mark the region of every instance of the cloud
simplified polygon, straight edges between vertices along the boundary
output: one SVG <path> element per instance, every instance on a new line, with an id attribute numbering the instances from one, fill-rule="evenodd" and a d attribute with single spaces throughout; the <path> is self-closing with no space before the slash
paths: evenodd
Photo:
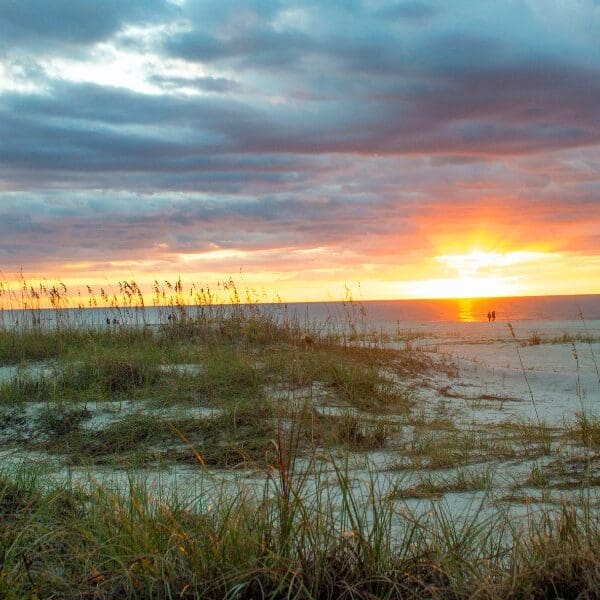
<path id="1" fill-rule="evenodd" d="M 103 0 L 74 7 L 73 2 L 0 1 L 0 268 L 20 261 L 32 265 L 79 256 L 93 264 L 148 257 L 162 264 L 180 265 L 182 254 L 217 252 L 223 266 L 242 256 L 247 264 L 296 269 L 316 259 L 305 251 L 326 247 L 318 259 L 324 267 L 349 263 L 391 266 L 400 256 L 423 257 L 451 234 L 461 240 L 484 229 L 515 244 L 548 242 L 584 252 L 597 245 L 600 132 L 600 58 L 593 30 L 598 8 L 592 1 L 578 0 L 572 18 L 564 3 L 552 2 L 547 12 L 538 0 L 492 3 L 424 1 L 279 1 L 189 2 Z"/>
<path id="2" fill-rule="evenodd" d="M 75 47 L 83 48 L 88 45 L 107 39 L 117 32 L 128 22 L 143 23 L 166 17 L 173 13 L 173 7 L 163 0 L 98 0 L 91 2 L 80 2 L 75 4 L 69 0 L 1 0 L 0 5 L 0 51 L 16 53 L 22 48 L 42 52 L 66 50 Z"/>
<path id="3" fill-rule="evenodd" d="M 371 163 L 354 167 L 356 179 L 361 178 L 361 166 L 367 173 L 376 165 L 384 170 L 374 187 L 364 183 L 331 191 L 332 175 L 327 176 L 323 185 L 314 180 L 311 192 L 273 194 L 260 197 L 226 194 L 222 195 L 80 191 L 71 193 L 68 201 L 63 191 L 5 194 L 0 211 L 0 236 L 5 253 L 0 268 L 7 270 L 17 262 L 22 264 L 59 263 L 66 255 L 89 259 L 132 260 L 155 258 L 176 264 L 180 254 L 196 254 L 212 250 L 241 251 L 249 253 L 240 265 L 273 260 L 271 255 L 258 254 L 277 248 L 282 253 L 319 247 L 333 249 L 321 261 L 323 265 L 338 262 L 334 255 L 349 249 L 366 260 L 385 264 L 417 249 L 421 257 L 435 250 L 431 245 L 442 236 L 464 240 L 468 232 L 493 231 L 510 247 L 545 245 L 550 240 L 554 250 L 594 251 L 600 211 L 596 200 L 575 187 L 568 190 L 570 201 L 566 202 L 555 194 L 552 188 L 525 191 L 522 198 L 506 197 L 506 181 L 518 173 L 489 164 L 487 189 L 473 189 L 463 183 L 470 177 L 477 178 L 473 165 L 451 165 L 443 167 L 438 180 L 422 184 L 422 171 L 427 167 L 411 161 L 405 167 L 406 173 L 398 173 L 398 163 L 390 159 L 390 164 Z M 350 168 L 347 164 L 338 174 L 341 182 Z M 520 189 L 527 190 L 526 176 L 521 176 Z"/>
<path id="4" fill-rule="evenodd" d="M 260 67 L 268 69 L 277 69 L 288 68 L 303 60 L 303 53 L 310 51 L 311 41 L 309 37 L 297 32 L 277 32 L 270 28 L 260 28 L 250 31 L 238 33 L 233 37 L 221 40 L 202 32 L 195 31 L 183 33 L 167 43 L 165 48 L 173 55 L 190 61 L 207 62 L 216 62 L 230 60 L 234 60 L 239 67 Z"/>
<path id="5" fill-rule="evenodd" d="M 391 5 L 379 10 L 379 15 L 386 18 L 396 18 L 405 19 L 411 21 L 426 21 L 437 15 L 441 10 L 432 4 L 424 2 L 414 1 L 410 1 Z"/>
<path id="6" fill-rule="evenodd" d="M 0 108 L 0 158 L 7 169 L 44 171 L 61 179 L 67 170 L 77 174 L 105 172 L 202 173 L 230 154 L 253 156 L 260 174 L 260 157 L 280 153 L 305 155 L 348 154 L 507 156 L 600 145 L 600 71 L 547 63 L 540 67 L 507 67 L 428 76 L 420 86 L 408 87 L 399 80 L 373 84 L 367 99 L 360 93 L 313 106 L 310 102 L 264 106 L 236 96 L 151 95 L 97 85 L 55 82 L 46 94 L 5 93 Z M 236 86 L 227 79 L 206 77 L 194 82 L 214 91 L 236 91 Z"/>
<path id="7" fill-rule="evenodd" d="M 169 89 L 194 89 L 205 92 L 224 93 L 237 92 L 241 91 L 241 87 L 239 83 L 233 80 L 222 77 L 201 77 L 189 78 L 159 75 L 154 75 L 149 79 L 154 83 L 162 87 Z"/>

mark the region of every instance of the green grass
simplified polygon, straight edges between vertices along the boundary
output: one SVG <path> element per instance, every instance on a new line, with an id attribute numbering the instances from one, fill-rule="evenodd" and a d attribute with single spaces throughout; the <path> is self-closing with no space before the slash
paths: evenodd
<path id="1" fill-rule="evenodd" d="M 589 449 L 600 449 L 600 418 L 594 415 L 587 414 L 583 412 L 580 412 L 575 414 L 575 420 L 573 424 L 567 428 L 566 435 L 578 444 Z"/>
<path id="2" fill-rule="evenodd" d="M 402 380 L 395 378 L 391 369 L 397 365 L 392 360 L 398 355 L 375 348 L 358 348 L 347 345 L 320 345 L 313 349 L 301 350 L 294 349 L 291 353 L 280 350 L 277 354 L 271 356 L 269 360 L 270 372 L 278 374 L 280 380 L 287 382 L 290 387 L 298 389 L 319 383 L 330 389 L 339 399 L 351 406 L 364 410 L 379 412 L 406 412 L 413 403 L 413 399 L 402 384 Z"/>
<path id="3" fill-rule="evenodd" d="M 309 454 L 317 443 L 325 448 L 340 447 L 355 450 L 383 449 L 394 439 L 396 426 L 387 419 L 346 414 L 334 417 L 319 416 L 309 424 L 286 400 L 278 400 L 278 420 L 269 397 L 273 386 L 291 390 L 315 386 L 325 387 L 342 404 L 374 413 L 406 413 L 414 401 L 398 372 L 408 354 L 387 351 L 377 347 L 365 348 L 333 344 L 330 338 L 322 341 L 316 333 L 314 346 L 298 343 L 292 327 L 273 322 L 262 338 L 257 331 L 265 322 L 254 317 L 248 320 L 230 318 L 222 329 L 221 322 L 206 323 L 187 320 L 173 322 L 157 331 L 116 328 L 88 332 L 65 328 L 52 332 L 38 331 L 39 352 L 33 352 L 34 338 L 27 333 L 16 376 L 0 385 L 0 433 L 13 444 L 61 456 L 70 464 L 101 464 L 123 466 L 146 466 L 183 462 L 198 463 L 198 456 L 208 465 L 221 467 L 268 463 L 271 457 L 276 427 L 287 419 L 291 427 L 302 426 L 297 451 Z M 94 431 L 85 425 L 93 413 L 87 408 L 106 401 L 126 402 L 125 416 Z M 159 413 L 163 409 L 176 406 L 214 407 L 224 412 L 209 418 L 166 418 Z M 196 370 L 188 373 L 177 370 L 177 362 L 198 365 Z M 31 365 L 31 359 L 48 358 L 39 374 Z M 41 350 L 52 346 L 54 355 Z M 29 403 L 42 403 L 28 411 Z"/>
<path id="4" fill-rule="evenodd" d="M 0 364 L 16 364 L 26 361 L 46 361 L 57 358 L 72 355 L 80 356 L 94 351 L 99 348 L 116 347 L 138 347 L 148 346 L 154 343 L 152 332 L 148 330 L 131 328 L 100 330 L 72 327 L 43 330 L 27 329 L 0 330 Z"/>
<path id="5" fill-rule="evenodd" d="M 9 380 L 0 382 L 0 403 L 11 404 L 15 404 L 25 402 L 48 402 L 56 400 L 57 394 L 57 388 L 56 381 L 46 376 L 33 377 L 27 372 L 22 371 L 17 373 L 16 377 Z"/>
<path id="6" fill-rule="evenodd" d="M 90 356 L 81 363 L 70 364 L 62 375 L 61 380 L 62 387 L 67 387 L 84 392 L 95 388 L 109 397 L 132 391 L 139 388 L 149 387 L 158 382 L 160 378 L 160 373 L 155 362 L 150 357 L 137 355 L 119 356 L 110 350 Z"/>
<path id="7" fill-rule="evenodd" d="M 63 437 L 72 434 L 79 429 L 80 425 L 92 415 L 86 408 L 80 407 L 73 407 L 63 404 L 56 406 L 47 405 L 35 418 L 38 431 L 45 433 L 51 437 Z"/>
<path id="8" fill-rule="evenodd" d="M 598 342 L 600 338 L 587 334 L 570 334 L 565 332 L 558 336 L 542 336 L 536 332 L 532 332 L 528 337 L 521 342 L 521 346 L 534 346 L 544 344 L 572 344 L 577 342 L 590 344 Z"/>
<path id="9" fill-rule="evenodd" d="M 295 414 L 287 414 L 288 418 L 294 420 L 302 432 L 302 440 L 306 448 L 310 450 L 316 446 L 327 448 L 341 447 L 351 451 L 378 450 L 386 447 L 397 434 L 399 426 L 396 422 L 385 417 L 368 417 L 348 412 L 332 415 L 322 414 L 308 406 Z"/>
<path id="10" fill-rule="evenodd" d="M 265 464 L 272 453 L 275 434 L 275 425 L 272 408 L 267 404 L 252 406 L 240 404 L 212 417 L 196 418 L 165 419 L 159 415 L 136 413 L 109 424 L 102 428 L 101 432 L 80 427 L 87 415 L 84 411 L 62 407 L 40 413 L 40 430 L 46 434 L 41 440 L 31 442 L 30 447 L 65 456 L 68 463 L 85 465 L 104 464 L 122 467 L 183 462 L 223 467 L 242 464 Z"/>
<path id="11" fill-rule="evenodd" d="M 264 396 L 263 387 L 269 382 L 270 378 L 265 366 L 257 355 L 253 355 L 243 348 L 230 344 L 223 344 L 210 347 L 203 352 L 201 357 L 202 371 L 194 380 L 194 386 L 200 396 L 211 404 L 236 403 L 243 399 L 260 399 Z"/>
<path id="12" fill-rule="evenodd" d="M 493 475 L 490 469 L 484 468 L 478 471 L 461 469 L 451 476 L 436 477 L 423 473 L 418 476 L 418 481 L 415 485 L 406 487 L 397 486 L 392 493 L 393 497 L 405 499 L 438 498 L 450 493 L 462 493 L 476 491 L 490 491 L 493 483 Z"/>
<path id="13" fill-rule="evenodd" d="M 251 492 L 240 485 L 196 497 L 156 495 L 151 487 L 132 479 L 128 490 L 118 493 L 92 483 L 47 488 L 24 468 L 18 473 L 4 471 L 0 476 L 0 548 L 0 594 L 6 598 L 84 597 L 105 599 L 128 598 L 288 598 L 305 599 L 350 597 L 358 599 L 389 598 L 555 598 L 594 597 L 600 584 L 600 527 L 597 515 L 585 508 L 578 511 L 564 507 L 518 521 L 500 513 L 491 519 L 483 516 L 474 504 L 459 524 L 441 504 L 425 515 L 397 509 L 397 500 L 378 492 L 376 480 L 371 476 L 359 490 L 351 484 L 344 466 L 336 465 L 334 473 L 339 492 L 335 495 L 327 494 L 327 477 L 317 471 L 312 473 L 313 487 L 309 490 L 305 473 L 276 472 L 263 491 Z"/>

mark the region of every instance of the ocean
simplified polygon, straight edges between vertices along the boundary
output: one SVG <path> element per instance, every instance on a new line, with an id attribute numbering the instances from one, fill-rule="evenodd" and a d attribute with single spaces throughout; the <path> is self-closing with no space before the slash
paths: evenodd
<path id="1" fill-rule="evenodd" d="M 497 321 L 561 321 L 596 320 L 600 319 L 600 295 L 575 295 L 573 296 L 554 296 L 460 299 L 426 300 L 401 300 L 367 301 L 362 303 L 369 321 L 376 323 L 398 323 L 404 324 L 417 323 L 460 322 L 487 322 L 487 312 L 495 311 Z M 308 309 L 310 313 L 326 314 L 328 309 L 340 310 L 340 303 L 313 303 Z"/>
<path id="2" fill-rule="evenodd" d="M 309 323 L 323 323 L 328 322 L 341 324 L 353 322 L 386 330 L 418 328 L 430 325 L 434 327 L 444 324 L 488 323 L 488 312 L 494 311 L 497 323 L 516 322 L 570 324 L 569 329 L 575 323 L 588 324 L 595 328 L 600 319 L 600 294 L 589 295 L 423 300 L 385 300 L 342 302 L 319 302 L 268 304 L 258 305 L 261 309 Z M 57 324 L 99 327 L 106 325 L 106 319 L 118 321 L 120 325 L 145 325 L 154 326 L 169 322 L 169 315 L 178 313 L 178 309 L 166 306 L 138 308 L 66 308 L 59 311 L 45 309 L 32 311 L 20 310 L 0 310 L 0 327 L 10 328 L 33 325 L 36 318 L 42 326 L 51 327 Z M 192 318 L 202 310 L 226 313 L 232 310 L 231 306 L 196 307 L 190 305 L 184 309 Z"/>

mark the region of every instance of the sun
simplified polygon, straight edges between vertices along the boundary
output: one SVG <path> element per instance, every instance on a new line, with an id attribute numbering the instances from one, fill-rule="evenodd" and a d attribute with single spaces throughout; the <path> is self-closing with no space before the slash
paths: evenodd
<path id="1" fill-rule="evenodd" d="M 429 298 L 469 298 L 514 296 L 523 293 L 525 287 L 523 267 L 539 264 L 554 255 L 552 253 L 528 250 L 519 250 L 504 252 L 474 249 L 467 252 L 454 254 L 441 254 L 434 257 L 432 269 L 438 276 L 412 282 L 410 286 L 412 297 Z"/>
<path id="2" fill-rule="evenodd" d="M 470 278 L 483 271 L 502 268 L 525 263 L 529 263 L 538 261 L 547 257 L 548 253 L 532 251 L 511 251 L 506 253 L 474 250 L 468 253 L 455 255 L 441 255 L 435 257 L 437 261 L 449 266 L 457 272 L 460 277 Z"/>
<path id="3" fill-rule="evenodd" d="M 432 279 L 415 282 L 411 285 L 412 293 L 415 298 L 466 298 L 499 297 L 517 295 L 520 290 L 519 282 L 507 277 L 456 277 L 454 278 L 442 278 Z"/>

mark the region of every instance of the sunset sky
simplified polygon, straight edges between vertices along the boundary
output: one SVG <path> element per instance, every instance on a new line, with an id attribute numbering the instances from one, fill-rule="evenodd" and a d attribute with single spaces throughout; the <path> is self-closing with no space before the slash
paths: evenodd
<path id="1" fill-rule="evenodd" d="M 6 281 L 15 273 L 93 284 L 134 278 L 141 282 L 176 277 L 210 283 L 242 272 L 246 284 L 278 292 L 285 300 L 313 300 L 343 297 L 345 284 L 360 285 L 364 299 L 589 293 L 600 293 L 600 0 L 361 0 L 282 1 L 142 0 L 0 0 L 0 268 Z"/>

